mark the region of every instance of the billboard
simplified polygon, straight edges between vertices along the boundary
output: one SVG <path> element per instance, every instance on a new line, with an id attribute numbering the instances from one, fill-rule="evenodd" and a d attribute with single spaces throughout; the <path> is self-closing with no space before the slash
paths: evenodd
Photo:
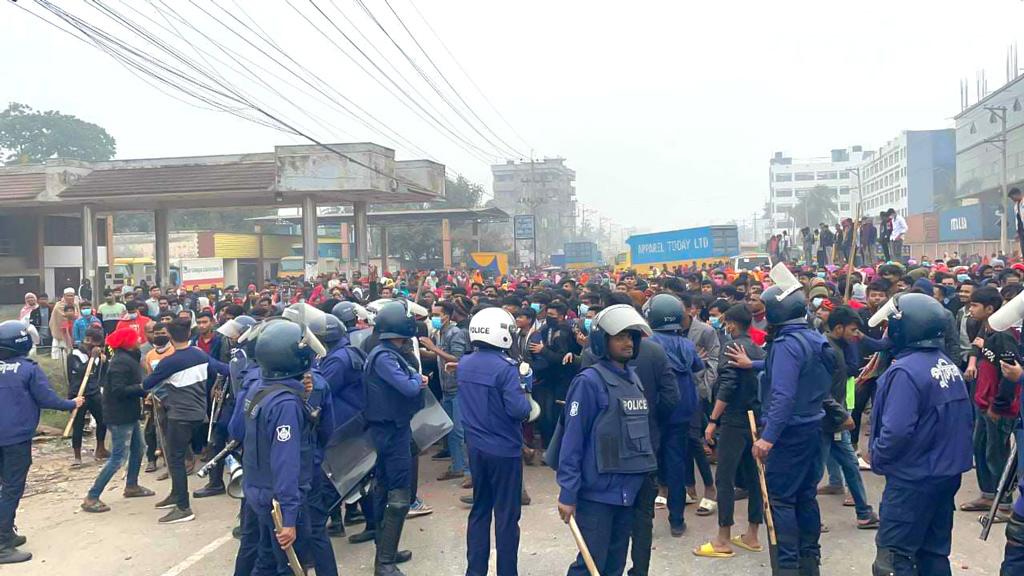
<path id="1" fill-rule="evenodd" d="M 943 211 L 939 216 L 939 241 L 944 242 L 953 241 L 998 240 L 1000 236 L 1000 219 L 996 214 L 997 207 L 993 205 L 976 204 Z"/>
<path id="2" fill-rule="evenodd" d="M 535 221 L 533 215 L 517 215 L 513 217 L 514 227 L 514 238 L 517 240 L 532 239 L 535 237 Z"/>
<path id="3" fill-rule="evenodd" d="M 738 227 L 732 226 L 716 226 L 677 230 L 632 236 L 626 241 L 630 247 L 631 265 L 637 265 L 689 261 L 711 258 L 727 258 L 739 255 Z"/>
<path id="4" fill-rule="evenodd" d="M 564 244 L 565 264 L 574 264 L 597 263 L 599 260 L 597 245 L 592 242 L 569 242 Z"/>

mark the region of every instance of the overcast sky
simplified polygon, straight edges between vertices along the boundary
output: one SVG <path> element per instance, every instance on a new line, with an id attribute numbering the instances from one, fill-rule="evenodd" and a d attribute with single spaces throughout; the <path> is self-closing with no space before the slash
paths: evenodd
<path id="1" fill-rule="evenodd" d="M 388 0 L 409 29 L 485 123 L 524 155 L 563 156 L 577 172 L 578 199 L 624 225 L 666 230 L 750 217 L 766 201 L 768 160 L 775 150 L 798 156 L 825 155 L 830 149 L 856 144 L 875 149 L 903 130 L 951 127 L 959 106 L 959 80 L 970 78 L 973 102 L 975 71 L 987 69 L 990 91 L 1003 84 L 1006 47 L 1023 38 L 1024 3 L 1016 0 L 926 0 L 679 2 Z M 6 55 L 0 88 L 2 99 L 73 114 L 104 127 L 117 139 L 119 159 L 270 151 L 275 144 L 300 143 L 300 139 L 217 112 L 186 105 L 142 82 L 110 57 L 55 30 L 5 2 L 0 7 L 0 45 Z M 490 163 L 454 145 L 441 130 L 424 122 L 349 60 L 284 1 L 215 0 L 247 23 L 250 16 L 284 51 L 437 160 L 491 190 Z M 313 98 L 311 90 L 185 1 L 167 0 L 191 23 L 287 81 L 259 72 L 298 106 L 289 105 L 267 90 L 239 77 L 235 64 L 179 25 L 178 29 L 232 66 L 209 62 L 229 80 L 326 141 L 389 141 Z M 383 59 L 360 36 L 352 36 L 385 69 L 393 62 L 409 82 L 394 77 L 411 94 L 413 84 L 448 120 L 445 124 L 482 148 L 491 148 L 434 95 L 354 0 L 334 0 L 349 24 L 328 0 L 315 0 L 343 31 L 363 31 L 383 53 Z M 367 7 L 443 90 L 448 90 L 381 0 L 365 0 Z M 418 16 L 414 4 L 513 129 L 494 113 Z M 127 38 L 131 36 L 79 1 L 54 2 Z M 343 48 L 346 40 L 305 0 L 290 1 Z M 114 0 L 107 2 L 179 45 L 185 45 Z M 197 1 L 254 41 L 260 41 L 205 0 Z M 404 144 L 397 146 L 399 159 L 423 156 Z M 166 27 L 156 10 L 131 2 Z M 30 0 L 19 3 L 41 13 Z"/>

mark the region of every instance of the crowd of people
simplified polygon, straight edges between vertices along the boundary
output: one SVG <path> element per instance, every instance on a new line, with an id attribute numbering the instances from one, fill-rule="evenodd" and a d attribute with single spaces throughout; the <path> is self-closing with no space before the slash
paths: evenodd
<path id="1" fill-rule="evenodd" d="M 51 305 L 44 294 L 28 294 L 18 319 L 0 323 L 0 454 L 4 462 L 0 508 L 0 564 L 28 561 L 13 521 L 31 462 L 30 446 L 41 408 L 75 410 L 72 465 L 81 465 L 86 413 L 95 420 L 95 458 L 106 461 L 80 506 L 92 514 L 111 510 L 100 497 L 115 472 L 127 461 L 126 498 L 155 496 L 139 483 L 141 472 L 170 477 L 170 491 L 155 507 L 166 510 L 160 524 L 195 520 L 191 499 L 224 495 L 232 479 L 229 453 L 244 469 L 235 575 L 291 573 L 286 548 L 322 576 L 339 573 L 329 538 L 345 535 L 345 526 L 364 525 L 349 541 L 376 543 L 375 576 L 396 576 L 413 555 L 399 546 L 405 518 L 432 513 L 417 493 L 419 456 L 451 462 L 438 479 L 467 490 L 467 576 L 487 574 L 493 523 L 498 575 L 518 574 L 520 508 L 531 503 L 522 468 L 547 464 L 555 470 L 560 518 L 577 526 L 600 575 L 649 574 L 655 509 L 665 508 L 672 537 L 686 533 L 686 513 L 717 517 L 718 528 L 692 550 L 697 557 L 716 559 L 766 551 L 770 543 L 761 531 L 769 512 L 774 520 L 773 573 L 793 576 L 821 574 L 819 499 L 852 508 L 851 524 L 876 533 L 875 574 L 948 574 L 953 520 L 997 508 L 994 521 L 1008 524 L 1003 575 L 1024 574 L 1024 502 L 998 486 L 1005 468 L 1024 469 L 1011 459 L 1011 436 L 1020 440 L 1021 334 L 1023 264 L 993 257 L 977 263 L 901 259 L 902 217 L 890 213 L 859 259 L 847 252 L 838 268 L 827 255 L 837 236 L 853 240 L 852 223 L 802 236 L 802 255 L 782 236 L 770 247 L 780 263 L 770 271 L 695 264 L 646 274 L 630 270 L 518 271 L 492 279 L 468 270 L 404 272 L 381 277 L 332 274 L 311 281 L 206 290 L 143 286 L 104 291 L 96 306 L 89 286 L 68 289 Z M 332 436 L 364 433 L 377 453 L 376 466 L 356 505 L 322 469 L 332 465 Z M 418 444 L 412 419 L 435 401 L 442 406 L 452 426 L 435 453 Z M 47 351 L 67 365 L 68 398 L 57 398 L 32 356 Z M 974 467 L 979 490 L 955 505 L 962 475 Z M 870 500 L 862 474 L 886 477 L 881 503 Z M 198 470 L 208 485 L 189 494 L 187 477 Z M 747 500 L 745 524 L 735 530 L 737 501 Z M 582 551 L 567 573 L 589 574 Z M 872 245 L 883 236 L 888 253 L 882 261 Z M 870 432 L 861 432 L 870 409 Z"/>

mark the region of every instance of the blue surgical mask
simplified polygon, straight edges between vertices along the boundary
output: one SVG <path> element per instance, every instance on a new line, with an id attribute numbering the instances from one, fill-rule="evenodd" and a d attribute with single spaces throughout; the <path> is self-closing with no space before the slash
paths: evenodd
<path id="1" fill-rule="evenodd" d="M 541 305 L 538 303 L 531 303 L 530 306 L 534 311 L 539 313 L 541 310 Z"/>
<path id="2" fill-rule="evenodd" d="M 89 316 L 93 313 L 91 308 L 83 308 L 82 307 L 81 312 L 83 316 Z"/>
<path id="3" fill-rule="evenodd" d="M 592 323 L 592 319 L 591 318 L 587 318 L 583 320 L 583 326 L 584 332 L 589 334 L 591 330 Z"/>
<path id="4" fill-rule="evenodd" d="M 721 328 L 722 326 L 721 319 L 718 317 L 709 317 L 709 322 L 712 327 L 717 330 Z"/>
<path id="5" fill-rule="evenodd" d="M 442 320 L 440 317 L 434 316 L 435 317 L 431 317 L 431 322 L 432 326 L 435 330 L 439 330 L 442 328 L 443 324 Z"/>
<path id="6" fill-rule="evenodd" d="M 589 305 L 584 303 L 581 303 L 578 308 L 579 314 L 580 316 L 584 316 L 588 311 L 589 309 Z"/>
<path id="7" fill-rule="evenodd" d="M 824 279 L 826 278 L 826 273 L 824 272 L 819 272 L 815 275 L 819 278 Z"/>
<path id="8" fill-rule="evenodd" d="M 137 314 L 135 313 L 130 313 L 126 315 L 129 320 L 133 320 L 137 318 Z"/>

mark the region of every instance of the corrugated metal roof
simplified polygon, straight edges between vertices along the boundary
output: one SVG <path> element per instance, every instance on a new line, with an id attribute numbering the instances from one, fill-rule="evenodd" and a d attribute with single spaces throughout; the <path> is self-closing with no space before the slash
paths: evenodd
<path id="1" fill-rule="evenodd" d="M 31 200 L 44 191 L 46 187 L 46 175 L 42 172 L 37 173 L 24 173 L 0 174 L 0 200 L 6 200 L 10 201 L 19 200 Z"/>
<path id="2" fill-rule="evenodd" d="M 276 179 L 276 165 L 272 162 L 244 162 L 218 165 L 193 165 L 135 168 L 100 169 L 89 174 L 60 194 L 61 198 L 96 198 L 158 194 L 244 190 L 268 190 L 274 187 Z"/>

